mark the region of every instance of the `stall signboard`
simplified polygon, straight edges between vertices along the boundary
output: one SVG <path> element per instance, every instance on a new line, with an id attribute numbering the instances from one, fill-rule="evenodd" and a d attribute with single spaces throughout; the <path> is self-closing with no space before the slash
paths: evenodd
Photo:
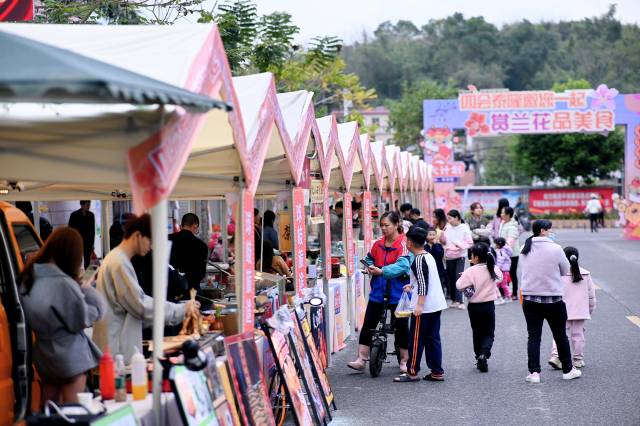
<path id="1" fill-rule="evenodd" d="M 344 249 L 347 272 L 347 276 L 353 276 L 355 268 L 354 261 L 355 257 L 355 253 L 353 229 L 352 195 L 349 193 L 344 193 L 343 206 L 345 222 L 346 247 Z"/>
<path id="2" fill-rule="evenodd" d="M 34 0 L 0 0 L 0 22 L 32 21 L 34 16 Z"/>
<path id="3" fill-rule="evenodd" d="M 529 209 L 532 214 L 559 213 L 580 213 L 584 211 L 587 203 L 593 194 L 598 195 L 605 210 L 611 210 L 612 206 L 612 196 L 614 192 L 614 188 L 582 188 L 566 189 L 562 188 L 554 189 L 531 189 L 529 193 Z"/>
<path id="4" fill-rule="evenodd" d="M 268 339 L 271 350 L 277 362 L 278 372 L 286 387 L 287 396 L 292 406 L 297 422 L 296 424 L 300 426 L 311 426 L 314 424 L 310 408 L 307 404 L 303 387 L 296 370 L 296 365 L 289 347 L 286 335 L 277 329 L 271 329 L 265 324 L 263 328 Z"/>
<path id="5" fill-rule="evenodd" d="M 334 397 L 329 381 L 328 376 L 321 361 L 320 354 L 313 338 L 311 327 L 304 313 L 300 315 L 296 315 L 297 319 L 297 325 L 300 329 L 305 341 L 305 348 L 309 357 L 315 380 L 320 383 L 320 389 L 326 401 L 325 408 L 329 414 L 330 406 L 333 403 Z"/>
<path id="6" fill-rule="evenodd" d="M 282 210 L 278 212 L 278 225 L 279 251 L 285 253 L 292 253 L 292 238 L 291 219 L 288 210 Z"/>
<path id="7" fill-rule="evenodd" d="M 213 352 L 212 346 L 206 346 L 203 350 L 207 357 L 207 365 L 204 371 L 207 377 L 210 392 L 213 399 L 213 403 L 218 421 L 219 426 L 234 426 L 234 416 L 233 416 L 230 404 L 226 397 L 223 383 L 220 375 L 218 371 L 217 362 Z"/>
<path id="8" fill-rule="evenodd" d="M 328 415 L 323 398 L 318 380 L 315 379 L 309 355 L 307 352 L 304 339 L 301 331 L 297 324 L 296 314 L 294 310 L 291 314 L 293 325 L 289 334 L 290 349 L 293 354 L 297 364 L 310 403 L 318 425 L 326 424 Z"/>
<path id="9" fill-rule="evenodd" d="M 254 336 L 254 330 L 240 334 L 226 337 L 224 341 L 227 356 L 240 409 L 243 424 L 252 425 L 273 425 L 275 422 L 267 390 L 261 362 Z"/>
<path id="10" fill-rule="evenodd" d="M 255 281 L 254 282 L 255 268 L 255 256 L 254 211 L 253 194 L 247 189 L 241 190 L 242 204 L 241 218 L 242 222 L 242 258 L 243 262 L 242 267 L 243 280 L 242 297 L 242 322 L 242 331 L 252 331 L 254 327 Z"/>
<path id="11" fill-rule="evenodd" d="M 367 251 L 371 248 L 372 244 L 373 235 L 372 218 L 372 206 L 371 191 L 365 191 L 363 195 L 363 215 L 364 237 L 364 241 L 365 251 Z"/>
<path id="12" fill-rule="evenodd" d="M 312 179 L 310 185 L 310 220 L 311 224 L 319 224 L 324 222 L 323 209 L 325 201 L 324 194 L 324 181 L 320 179 Z"/>
<path id="13" fill-rule="evenodd" d="M 310 321 L 311 331 L 315 345 L 318 351 L 319 359 L 323 370 L 328 367 L 327 356 L 326 333 L 325 311 L 325 307 L 310 307 Z"/>
<path id="14" fill-rule="evenodd" d="M 336 282 L 329 290 L 333 292 L 334 302 L 334 332 L 332 333 L 334 338 L 334 343 L 333 347 L 334 351 L 338 351 L 342 350 L 345 346 L 345 319 L 342 310 L 342 300 L 341 295 L 340 284 Z"/>
<path id="15" fill-rule="evenodd" d="M 306 280 L 307 276 L 306 267 L 306 219 L 304 201 L 305 190 L 301 188 L 294 188 L 292 196 L 293 202 L 293 230 L 295 238 L 295 253 L 294 257 L 295 267 L 295 281 L 297 292 L 299 297 L 303 296 L 303 292 L 307 285 Z"/>

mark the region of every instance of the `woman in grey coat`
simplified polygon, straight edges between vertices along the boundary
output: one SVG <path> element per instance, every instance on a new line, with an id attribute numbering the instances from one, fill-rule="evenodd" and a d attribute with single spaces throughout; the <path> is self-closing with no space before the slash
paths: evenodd
<path id="1" fill-rule="evenodd" d="M 103 298 L 89 283 L 80 284 L 79 279 L 83 256 L 83 245 L 82 238 L 76 230 L 68 227 L 56 228 L 39 252 L 29 261 L 21 275 L 20 282 L 21 299 L 28 323 L 36 337 L 33 354 L 33 361 L 43 383 L 44 399 L 62 403 L 77 403 L 77 393 L 85 390 L 87 371 L 97 366 L 102 354 L 96 345 L 84 334 L 84 329 L 92 326 L 94 322 L 102 317 L 106 309 L 106 303 Z"/>

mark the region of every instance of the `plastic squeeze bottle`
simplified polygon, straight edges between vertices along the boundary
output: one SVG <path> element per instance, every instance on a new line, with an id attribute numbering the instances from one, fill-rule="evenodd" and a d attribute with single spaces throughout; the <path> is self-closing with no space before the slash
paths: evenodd
<path id="1" fill-rule="evenodd" d="M 115 401 L 120 402 L 126 401 L 127 397 L 126 386 L 126 373 L 123 355 L 118 353 L 115 357 Z"/>
<path id="2" fill-rule="evenodd" d="M 134 400 L 145 400 L 148 394 L 148 385 L 147 364 L 145 359 L 136 346 L 135 348 L 135 352 L 131 359 L 132 381 L 132 392 Z"/>
<path id="3" fill-rule="evenodd" d="M 115 380 L 114 361 L 107 346 L 99 362 L 100 384 L 100 391 L 103 401 L 114 399 L 115 389 Z"/>

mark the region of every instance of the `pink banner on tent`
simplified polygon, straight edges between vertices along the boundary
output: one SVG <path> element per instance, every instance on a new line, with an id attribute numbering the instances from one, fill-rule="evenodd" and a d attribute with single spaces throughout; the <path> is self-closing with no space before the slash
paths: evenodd
<path id="1" fill-rule="evenodd" d="M 144 142 L 130 149 L 128 153 L 128 165 L 134 212 L 139 215 L 162 200 L 167 198 L 173 189 L 187 160 L 196 136 L 204 123 L 206 114 L 188 112 L 179 107 L 177 116 L 169 121 L 163 128 Z M 227 59 L 216 27 L 214 27 L 190 68 L 186 88 L 194 92 L 210 96 L 222 96 L 226 101 L 236 105 Z M 230 111 L 229 120 L 234 130 L 234 134 L 239 134 L 239 122 L 236 111 Z"/>
<path id="2" fill-rule="evenodd" d="M 296 290 L 299 297 L 303 297 L 303 290 L 307 287 L 306 282 L 307 275 L 306 272 L 306 223 L 305 210 L 304 206 L 305 202 L 304 198 L 305 190 L 301 188 L 294 188 L 292 197 L 293 201 L 293 231 L 295 239 L 295 253 L 294 257 L 295 267 L 295 280 Z"/>
<path id="3" fill-rule="evenodd" d="M 329 199 L 329 193 L 328 184 L 325 184 L 324 189 L 324 195 L 325 203 L 323 204 L 324 214 L 324 227 L 325 249 L 325 276 L 327 279 L 331 278 L 332 273 L 331 260 L 331 238 L 330 213 L 329 204 L 327 200 Z"/>
<path id="4" fill-rule="evenodd" d="M 254 327 L 255 281 L 254 283 L 255 265 L 254 261 L 255 257 L 254 213 L 254 204 L 253 195 L 248 189 L 241 190 L 242 206 L 241 216 L 243 233 L 242 237 L 243 260 L 242 267 L 243 280 L 242 299 L 240 302 L 242 306 L 242 313 L 241 332 L 252 331 Z"/>
<path id="5" fill-rule="evenodd" d="M 373 236 L 372 219 L 372 207 L 371 192 L 365 191 L 363 194 L 363 211 L 364 219 L 363 217 L 364 235 L 364 243 L 365 251 L 367 251 L 371 248 Z"/>
<path id="6" fill-rule="evenodd" d="M 355 269 L 354 261 L 355 259 L 355 253 L 353 229 L 352 195 L 349 193 L 344 193 L 343 203 L 345 223 L 346 241 L 346 246 L 344 250 L 348 276 L 353 276 Z"/>

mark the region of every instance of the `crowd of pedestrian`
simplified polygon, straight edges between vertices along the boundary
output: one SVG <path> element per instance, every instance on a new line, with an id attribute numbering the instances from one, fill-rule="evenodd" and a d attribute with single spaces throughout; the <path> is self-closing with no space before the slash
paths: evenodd
<path id="1" fill-rule="evenodd" d="M 563 372 L 563 379 L 569 380 L 581 377 L 584 360 L 584 325 L 595 309 L 595 295 L 589 272 L 578 265 L 578 250 L 570 247 L 563 248 L 556 243 L 551 221 L 537 219 L 532 226 L 532 233 L 521 247 L 520 239 L 524 230 L 507 199 L 500 199 L 495 218 L 486 217 L 481 203 L 471 203 L 469 214 L 464 218 L 458 210 L 435 209 L 432 217 L 433 225 L 428 224 L 417 210 L 407 203 L 401 205 L 398 212 L 386 212 L 380 220 L 383 237 L 375 242 L 365 260 L 372 278 L 370 296 L 360 333 L 358 356 L 348 367 L 360 372 L 364 371 L 368 360 L 372 333 L 380 321 L 384 291 L 388 291 L 394 335 L 399 346 L 400 374 L 394 382 L 419 382 L 420 360 L 424 351 L 430 372 L 422 378 L 431 381 L 444 381 L 440 335 L 440 312 L 448 308 L 467 310 L 473 338 L 472 347 L 478 370 L 488 372 L 496 325 L 494 306 L 520 300 L 526 322 L 528 337 L 528 372 L 526 382 L 540 383 L 540 345 L 544 320 L 548 323 L 554 339 L 549 365 Z M 412 318 L 393 318 L 402 292 L 411 294 Z"/>

